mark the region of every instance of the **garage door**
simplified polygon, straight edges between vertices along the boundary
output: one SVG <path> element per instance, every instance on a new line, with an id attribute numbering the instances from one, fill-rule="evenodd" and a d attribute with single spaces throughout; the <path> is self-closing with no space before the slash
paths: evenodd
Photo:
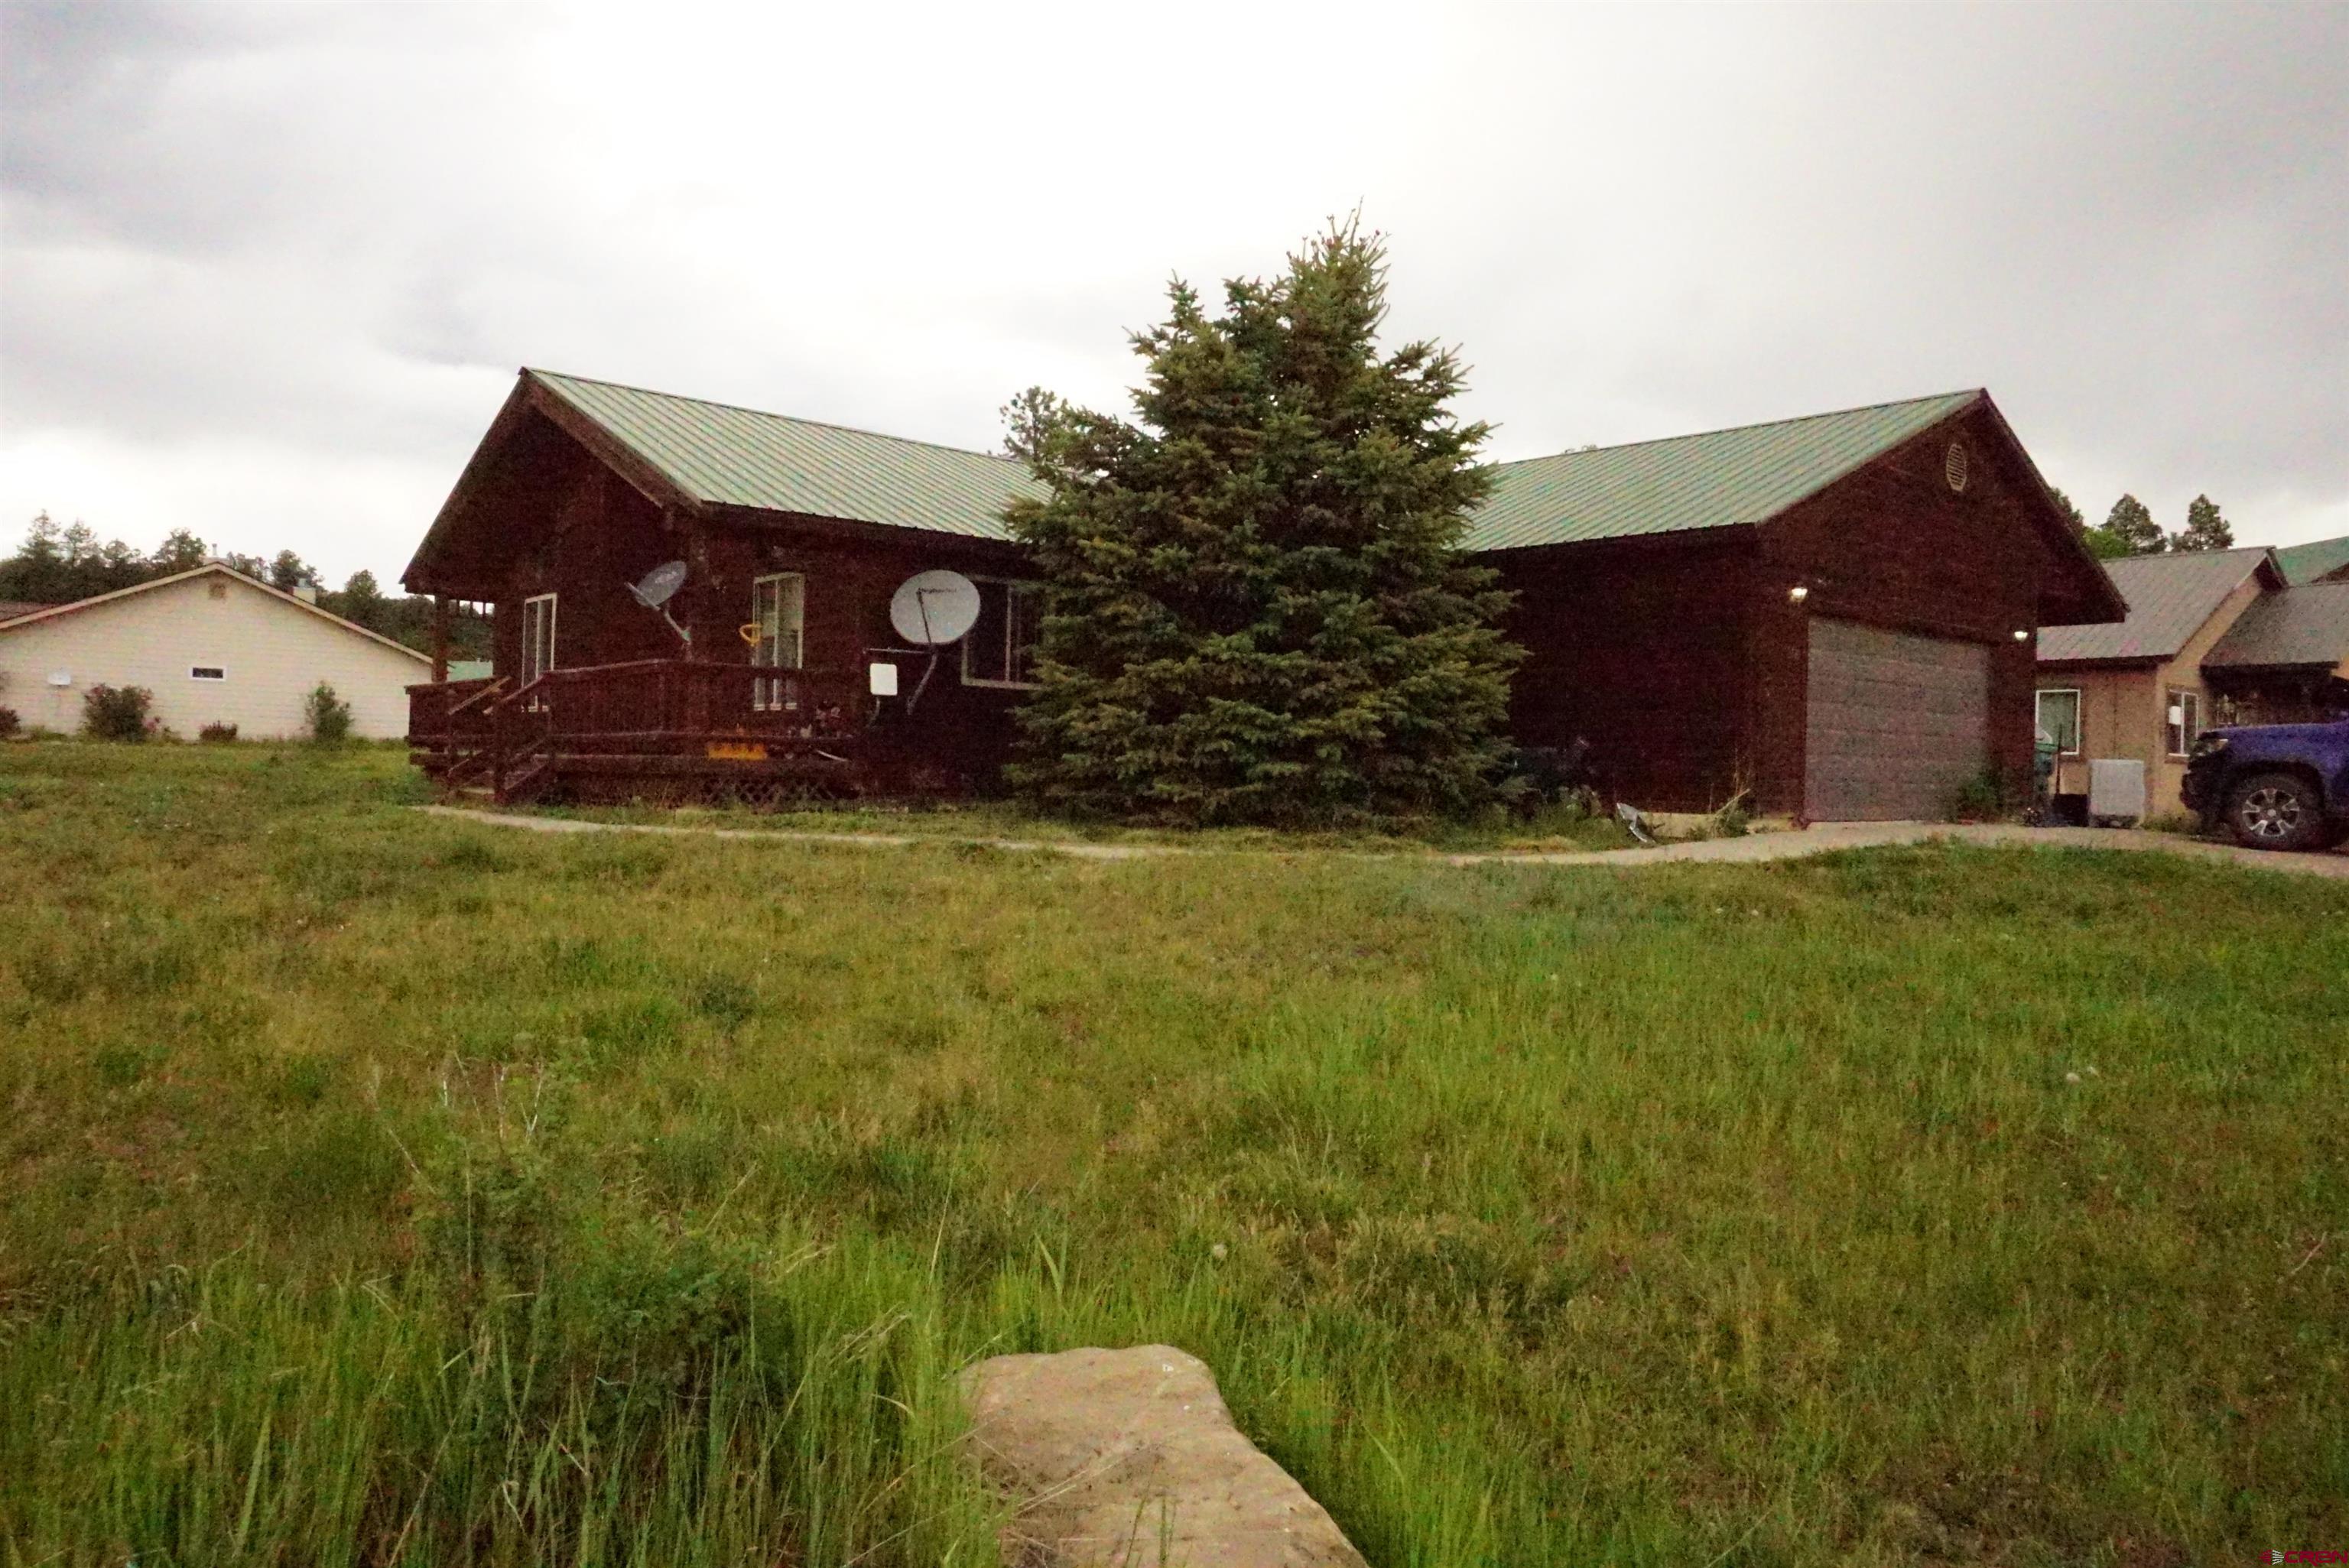
<path id="1" fill-rule="evenodd" d="M 1988 649 L 1983 645 L 1903 634 L 1846 622 L 1816 619 L 1810 624 L 1806 796 L 1806 814 L 1812 820 L 1939 820 L 1947 816 L 1956 789 L 1982 771 L 1988 758 Z"/>

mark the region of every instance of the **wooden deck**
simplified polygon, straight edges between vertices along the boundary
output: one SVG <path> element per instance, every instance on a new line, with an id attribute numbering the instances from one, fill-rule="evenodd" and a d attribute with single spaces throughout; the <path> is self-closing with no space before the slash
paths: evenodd
<path id="1" fill-rule="evenodd" d="M 503 804 L 542 799 L 670 803 L 730 798 L 760 803 L 885 793 L 952 791 L 961 781 L 926 776 L 886 727 L 874 727 L 863 671 L 790 670 L 679 659 L 554 669 L 525 684 L 508 677 L 421 684 L 409 687 L 411 758 L 449 795 L 484 794 Z"/>

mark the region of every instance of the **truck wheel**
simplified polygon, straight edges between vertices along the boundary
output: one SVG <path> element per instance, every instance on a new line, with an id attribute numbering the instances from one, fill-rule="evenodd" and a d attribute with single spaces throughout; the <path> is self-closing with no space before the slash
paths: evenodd
<path id="1" fill-rule="evenodd" d="M 2229 831 L 2240 844 L 2254 849 L 2292 851 L 2314 850 L 2321 847 L 2328 828 L 2319 793 L 2307 780 L 2292 773 L 2272 772 L 2253 775 L 2238 782 L 2230 792 L 2223 818 Z"/>

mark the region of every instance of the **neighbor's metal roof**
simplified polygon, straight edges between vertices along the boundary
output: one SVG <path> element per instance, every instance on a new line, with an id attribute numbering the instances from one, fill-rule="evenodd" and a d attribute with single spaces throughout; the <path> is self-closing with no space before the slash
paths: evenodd
<path id="1" fill-rule="evenodd" d="M 2313 583 L 2349 565 L 2349 536 L 2275 549 L 2274 552 L 2278 564 L 2288 583 L 2297 585 Z"/>
<path id="2" fill-rule="evenodd" d="M 2127 620 L 2115 624 L 2044 627 L 2039 632 L 2038 658 L 2041 663 L 2153 660 L 2173 657 L 2228 597 L 2269 555 L 2263 547 L 2226 551 L 2125 557 L 2106 562 L 2106 569 L 2129 606 Z"/>
<path id="3" fill-rule="evenodd" d="M 1698 434 L 1500 464 L 1490 500 L 1471 517 L 1464 546 L 1474 552 L 1763 522 L 1878 455 L 1980 400 L 1981 390 L 1967 391 Z"/>
<path id="4" fill-rule="evenodd" d="M 2270 667 L 2290 665 L 2349 665 L 2349 583 L 2304 584 L 2265 595 L 2248 607 L 2203 660 L 2204 667 Z"/>
<path id="5" fill-rule="evenodd" d="M 697 502 L 802 513 L 989 539 L 1009 538 L 1000 512 L 1011 499 L 1046 493 L 1018 460 L 1006 458 L 538 370 L 526 374 L 595 422 Z"/>

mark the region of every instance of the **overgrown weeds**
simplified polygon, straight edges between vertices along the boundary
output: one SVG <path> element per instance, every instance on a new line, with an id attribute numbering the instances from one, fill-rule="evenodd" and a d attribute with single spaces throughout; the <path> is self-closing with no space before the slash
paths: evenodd
<path id="1" fill-rule="evenodd" d="M 1209 1359 L 1240 1418 L 1381 1563 L 2217 1561 L 2348 1532 L 2344 1078 L 2339 1058 L 2349 890 L 2167 858 L 1928 847 L 1641 875 L 1298 855 L 1104 864 L 1028 856 L 504 836 L 412 813 L 398 753 L 362 748 L 111 748 L 63 743 L 8 751 L 0 927 L 0 1536 L 27 1562 L 980 1563 L 996 1519 L 954 1456 L 953 1369 L 987 1353 L 1173 1340 Z"/>

